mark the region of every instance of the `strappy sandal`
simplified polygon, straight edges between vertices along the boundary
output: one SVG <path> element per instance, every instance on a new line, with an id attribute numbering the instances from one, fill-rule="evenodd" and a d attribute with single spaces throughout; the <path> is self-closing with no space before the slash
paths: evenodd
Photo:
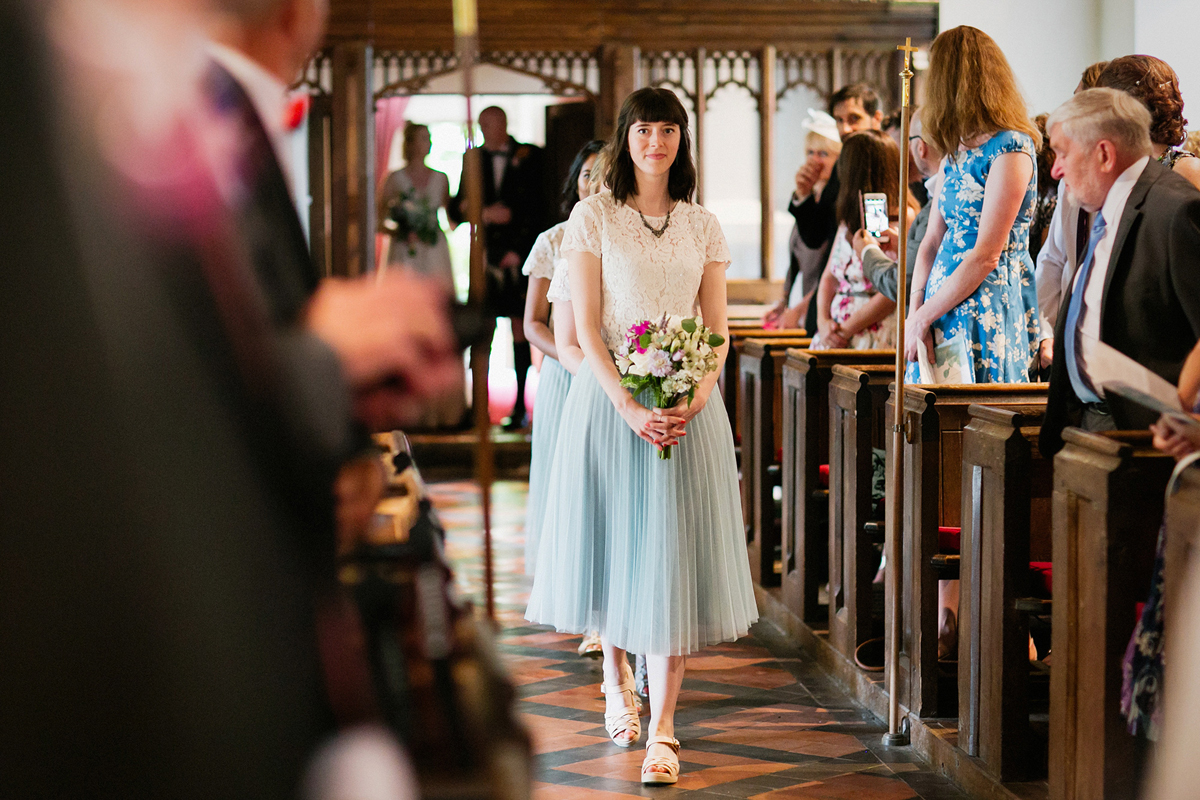
<path id="1" fill-rule="evenodd" d="M 630 747 L 639 739 L 641 731 L 640 724 L 640 705 L 634 687 L 634 681 L 631 674 L 623 683 L 617 686 L 611 686 L 601 683 L 601 693 L 607 695 L 628 693 L 629 704 L 625 705 L 620 711 L 604 713 L 605 728 L 614 744 L 621 747 Z M 618 734 L 633 733 L 628 740 L 619 739 Z"/>
<path id="2" fill-rule="evenodd" d="M 680 745 L 678 740 L 672 737 L 660 736 L 652 736 L 647 739 L 647 749 L 654 744 L 665 744 L 674 751 L 674 755 L 670 757 L 657 756 L 652 758 L 648 754 L 643 763 L 641 773 L 641 784 L 677 784 L 680 767 L 678 756 Z M 654 768 L 664 768 L 668 771 L 660 771 Z"/>

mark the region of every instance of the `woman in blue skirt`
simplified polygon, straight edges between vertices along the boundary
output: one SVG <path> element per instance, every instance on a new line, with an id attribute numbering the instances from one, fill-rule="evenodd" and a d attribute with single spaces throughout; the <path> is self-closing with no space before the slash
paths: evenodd
<path id="1" fill-rule="evenodd" d="M 698 303 L 706 325 L 727 337 L 725 272 L 731 256 L 714 215 L 690 201 L 696 187 L 685 111 L 674 94 L 664 89 L 640 89 L 625 100 L 607 154 L 606 189 L 580 202 L 573 211 L 561 247 L 569 266 L 576 332 L 584 357 L 564 405 L 549 481 L 543 527 L 555 533 L 542 540 L 527 618 L 571 633 L 597 628 L 602 636 L 606 728 L 615 744 L 630 747 L 641 733 L 627 651 L 647 654 L 651 709 L 643 783 L 675 783 L 680 769 L 673 719 L 688 652 L 743 636 L 757 617 L 746 552 L 731 429 L 720 400 L 709 405 L 720 370 L 704 378 L 691 401 L 660 411 L 622 388 L 612 355 L 632 325 L 667 314 L 691 316 Z M 675 445 L 673 459 L 659 460 L 658 448 Z"/>
<path id="2" fill-rule="evenodd" d="M 562 258 L 560 248 L 567 222 L 562 222 L 538 235 L 523 268 L 522 272 L 530 278 L 524 316 L 524 328 L 529 341 L 545 354 L 540 370 L 536 411 L 537 420 L 533 427 L 529 486 L 525 530 L 526 557 L 525 562 L 526 573 L 532 575 L 536 560 L 542 515 L 545 508 L 545 487 L 556 440 L 562 405 L 566 397 L 571 375 L 560 362 L 552 324 L 558 326 L 562 308 L 555 306 L 554 322 L 551 324 L 551 302 L 548 291 Z M 563 213 L 569 214 L 576 203 L 590 194 L 591 169 L 605 142 L 594 139 L 583 147 L 574 160 L 563 188 Z"/>

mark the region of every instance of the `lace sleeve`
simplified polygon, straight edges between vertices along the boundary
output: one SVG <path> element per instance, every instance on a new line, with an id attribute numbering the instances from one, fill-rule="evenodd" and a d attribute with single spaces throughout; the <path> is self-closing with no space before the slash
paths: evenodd
<path id="1" fill-rule="evenodd" d="M 551 303 L 567 301 L 570 301 L 569 274 L 567 263 L 565 259 L 560 259 L 556 264 L 553 278 L 547 292 L 547 298 Z"/>
<path id="2" fill-rule="evenodd" d="M 731 263 L 731 255 L 723 232 L 715 215 L 708 213 L 705 230 L 706 241 L 705 250 L 705 264 L 716 262 L 723 263 L 727 270 Z"/>
<path id="3" fill-rule="evenodd" d="M 564 254 L 568 252 L 585 252 L 602 258 L 602 235 L 603 224 L 597 203 L 593 202 L 594 198 L 589 198 L 576 204 L 567 223 L 560 250 Z"/>
<path id="4" fill-rule="evenodd" d="M 550 279 L 554 277 L 556 255 L 550 236 L 551 231 L 545 231 L 537 237 L 522 270 L 523 274 L 537 278 Z"/>

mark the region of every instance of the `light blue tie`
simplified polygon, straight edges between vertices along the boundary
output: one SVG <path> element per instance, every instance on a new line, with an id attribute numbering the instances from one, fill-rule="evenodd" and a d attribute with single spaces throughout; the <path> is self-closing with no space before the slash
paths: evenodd
<path id="1" fill-rule="evenodd" d="M 1096 248 L 1104 234 L 1106 225 L 1102 213 L 1097 212 L 1091 231 L 1085 257 L 1081 265 L 1078 278 L 1075 282 L 1064 325 L 1066 364 L 1069 377 L 1073 388 L 1079 399 L 1085 403 L 1093 403 L 1100 402 L 1100 398 L 1081 374 L 1078 363 L 1078 351 L 1081 333 L 1079 324 Z"/>

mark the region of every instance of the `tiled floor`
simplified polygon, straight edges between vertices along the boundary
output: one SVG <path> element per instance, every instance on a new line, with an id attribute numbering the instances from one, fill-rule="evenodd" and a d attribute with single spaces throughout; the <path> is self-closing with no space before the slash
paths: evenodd
<path id="1" fill-rule="evenodd" d="M 960 791 L 903 749 L 888 751 L 879 744 L 884 725 L 855 708 L 812 662 L 768 625 L 756 625 L 751 636 L 737 643 L 708 648 L 690 659 L 676 718 L 677 736 L 683 743 L 681 777 L 676 787 L 643 787 L 638 781 L 643 748 L 620 749 L 608 741 L 602 724 L 603 700 L 598 691 L 599 663 L 575 656 L 578 638 L 526 623 L 522 617 L 529 585 L 524 575 L 522 527 L 526 486 L 520 482 L 497 483 L 493 493 L 497 614 L 502 624 L 501 647 L 521 692 L 521 709 L 533 735 L 537 755 L 536 800 L 601 800 L 633 797 L 774 800 L 886 800 L 966 798 Z M 482 573 L 478 492 L 472 483 L 441 483 L 430 487 L 448 533 L 447 552 L 455 565 L 460 589 L 482 605 Z"/>

